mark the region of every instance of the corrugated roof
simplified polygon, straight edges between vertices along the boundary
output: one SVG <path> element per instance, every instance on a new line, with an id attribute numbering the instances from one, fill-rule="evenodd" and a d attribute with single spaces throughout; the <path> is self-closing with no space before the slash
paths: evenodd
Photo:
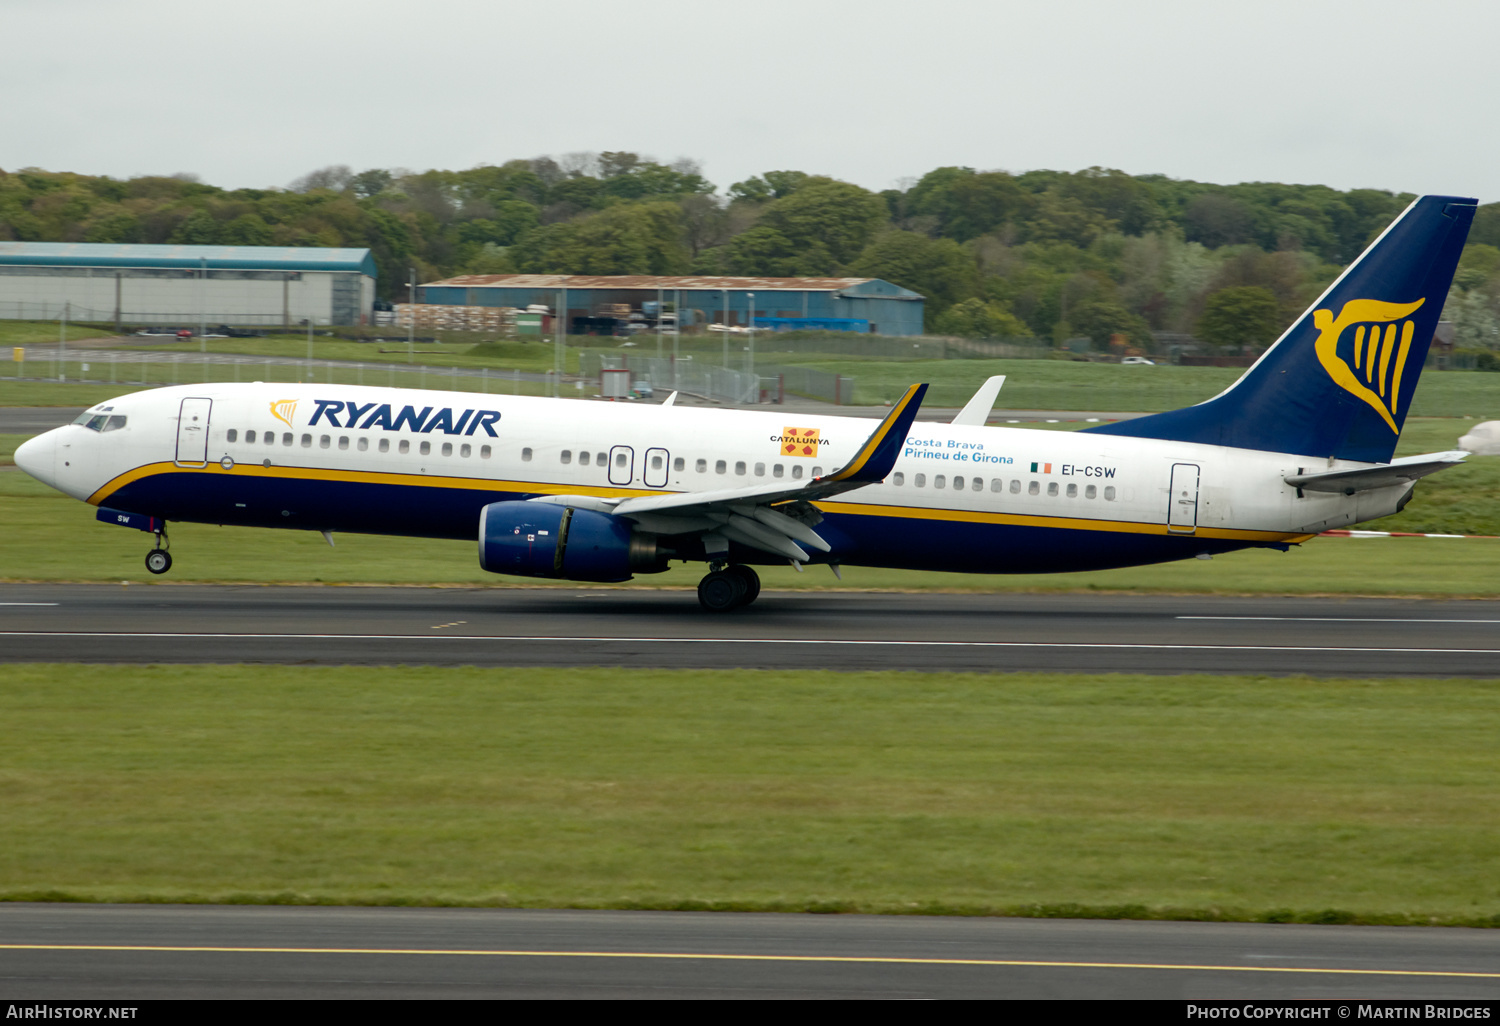
<path id="1" fill-rule="evenodd" d="M 790 278 L 630 275 L 610 276 L 526 274 L 506 275 L 463 275 L 423 285 L 436 287 L 561 288 L 594 289 L 656 289 L 760 291 L 838 291 L 876 280 L 869 278 Z"/>
<path id="2" fill-rule="evenodd" d="M 325 271 L 354 271 L 374 277 L 378 274 L 370 249 L 340 248 L 175 245 L 32 242 L 0 242 L 0 264 L 44 266 L 144 267 L 195 269 L 206 265 L 209 269 Z"/>

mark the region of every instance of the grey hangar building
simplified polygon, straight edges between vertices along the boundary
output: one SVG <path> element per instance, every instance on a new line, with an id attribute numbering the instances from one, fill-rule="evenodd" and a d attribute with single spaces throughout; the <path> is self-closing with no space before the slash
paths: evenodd
<path id="1" fill-rule="evenodd" d="M 66 314 L 71 320 L 131 325 L 215 326 L 221 324 L 248 326 L 353 325 L 369 323 L 375 300 L 376 265 L 370 250 L 341 248 L 118 244 L 0 241 L 0 319 L 54 320 Z"/>

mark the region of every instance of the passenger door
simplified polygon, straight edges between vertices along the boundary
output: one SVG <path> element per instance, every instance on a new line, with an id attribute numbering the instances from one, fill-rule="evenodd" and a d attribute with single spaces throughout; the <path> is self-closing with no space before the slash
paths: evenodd
<path id="1" fill-rule="evenodd" d="M 1168 516 L 1168 528 L 1171 533 L 1195 533 L 1198 501 L 1200 467 L 1194 464 L 1179 463 L 1172 466 Z"/>
<path id="2" fill-rule="evenodd" d="M 212 400 L 207 398 L 186 398 L 181 401 L 175 460 L 179 466 L 203 466 L 207 464 L 208 432 Z"/>

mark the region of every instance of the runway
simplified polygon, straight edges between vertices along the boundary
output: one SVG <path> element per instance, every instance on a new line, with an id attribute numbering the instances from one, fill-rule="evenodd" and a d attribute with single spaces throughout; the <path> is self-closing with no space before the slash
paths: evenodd
<path id="1" fill-rule="evenodd" d="M 1500 930 L 932 917 L 510 910 L 0 904 L 0 993 L 17 1000 L 144 1000 L 174 998 L 854 998 L 1465 999 L 1491 1001 L 1500 996 Z"/>
<path id="2" fill-rule="evenodd" d="M 1174 596 L 765 592 L 755 605 L 723 616 L 703 613 L 691 592 L 618 589 L 278 587 L 154 585 L 37 585 L 0 585 L 0 660 L 13 662 L 366 664 L 674 668 L 1299 674 L 1334 676 L 1500 677 L 1500 602 Z"/>

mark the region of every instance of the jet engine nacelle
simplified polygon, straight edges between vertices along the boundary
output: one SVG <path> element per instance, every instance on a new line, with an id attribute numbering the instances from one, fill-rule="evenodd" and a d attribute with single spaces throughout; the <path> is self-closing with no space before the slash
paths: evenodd
<path id="1" fill-rule="evenodd" d="M 630 520 L 603 513 L 541 502 L 507 501 L 489 504 L 481 510 L 478 539 L 480 565 L 485 571 L 523 576 L 598 582 L 616 582 L 630 579 L 633 572 L 659 572 L 666 569 L 666 554 L 658 547 L 655 535 L 637 530 Z"/>

